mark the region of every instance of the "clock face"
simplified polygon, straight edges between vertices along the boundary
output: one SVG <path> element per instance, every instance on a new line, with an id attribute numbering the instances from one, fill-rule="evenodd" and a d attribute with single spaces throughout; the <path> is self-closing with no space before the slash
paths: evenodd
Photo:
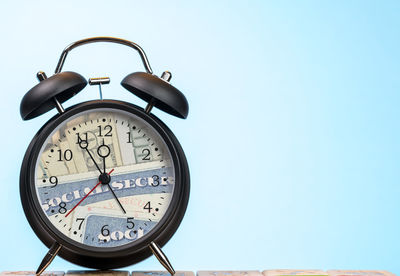
<path id="1" fill-rule="evenodd" d="M 40 151 L 36 161 L 35 178 L 35 188 L 38 200 L 46 217 L 55 228 L 68 238 L 88 246 L 101 247 L 115 247 L 136 241 L 147 235 L 161 220 L 170 204 L 175 186 L 175 170 L 170 151 L 158 132 L 144 120 L 128 112 L 111 108 L 102 108 L 79 113 L 60 124 L 47 138 Z"/>

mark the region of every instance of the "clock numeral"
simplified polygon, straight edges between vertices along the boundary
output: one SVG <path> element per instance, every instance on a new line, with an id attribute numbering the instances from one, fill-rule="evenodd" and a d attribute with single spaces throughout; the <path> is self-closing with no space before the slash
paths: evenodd
<path id="1" fill-rule="evenodd" d="M 63 157 L 65 161 L 69 161 L 72 160 L 73 154 L 71 150 L 67 149 L 68 150 L 65 150 L 63 154 L 62 150 L 58 150 L 59 156 L 58 162 L 59 161 L 63 161 Z"/>
<path id="2" fill-rule="evenodd" d="M 142 150 L 142 154 L 146 154 L 144 155 L 146 156 L 142 157 L 142 160 L 150 160 L 150 150 L 148 149 L 144 149 Z"/>
<path id="3" fill-rule="evenodd" d="M 82 225 L 85 219 L 86 218 L 78 218 L 77 217 L 76 222 L 80 221 L 80 222 L 78 230 L 81 230 Z"/>
<path id="4" fill-rule="evenodd" d="M 101 229 L 101 234 L 105 237 L 110 235 L 110 232 L 108 228 L 105 228 L 109 226 L 108 225 L 104 225 Z"/>
<path id="5" fill-rule="evenodd" d="M 129 229 L 133 229 L 135 225 L 133 221 L 134 218 L 132 217 L 128 217 L 127 220 L 127 225 L 128 223 L 127 228 Z"/>
<path id="6" fill-rule="evenodd" d="M 111 137 L 112 135 L 112 127 L 111 125 L 108 125 L 104 126 L 104 132 L 107 132 L 103 135 L 106 137 Z M 103 131 L 101 130 L 103 130 L 102 126 L 98 126 L 99 131 L 99 135 L 97 136 L 102 137 L 103 137 L 102 133 Z"/>
<path id="7" fill-rule="evenodd" d="M 143 209 L 148 210 L 149 214 L 153 208 L 151 208 L 151 205 L 149 200 L 144 207 Z"/>
<path id="8" fill-rule="evenodd" d="M 126 143 L 132 143 L 131 136 L 131 132 L 129 131 L 127 132 L 128 138 L 128 142 Z"/>
<path id="9" fill-rule="evenodd" d="M 49 178 L 49 182 L 54 185 L 52 186 L 50 187 L 53 188 L 57 186 L 58 182 L 58 180 L 56 176 L 52 176 Z"/>
<path id="10" fill-rule="evenodd" d="M 61 202 L 59 205 L 59 210 L 57 211 L 61 214 L 65 214 L 67 211 L 66 207 L 66 203 L 65 202 Z"/>
<path id="11" fill-rule="evenodd" d="M 83 140 L 80 136 L 80 133 L 76 133 L 77 137 L 77 141 L 76 144 L 81 144 L 79 143 L 86 142 L 87 144 L 88 140 L 88 133 L 84 133 L 81 135 L 85 138 Z"/>
<path id="12" fill-rule="evenodd" d="M 155 187 L 159 186 L 160 184 L 160 179 L 158 175 L 153 175 L 152 178 L 153 179 L 153 183 L 151 185 Z"/>

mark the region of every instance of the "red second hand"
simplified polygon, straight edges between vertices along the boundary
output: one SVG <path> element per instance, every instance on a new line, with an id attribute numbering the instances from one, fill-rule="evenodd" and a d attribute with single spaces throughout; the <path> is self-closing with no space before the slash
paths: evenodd
<path id="1" fill-rule="evenodd" d="M 67 214 L 64 216 L 66 217 L 78 206 L 80 205 L 82 201 L 88 197 L 98 186 L 99 184 L 100 186 L 101 182 L 100 180 L 90 191 L 90 192 L 83 197 Z M 109 175 L 115 170 L 113 169 L 107 174 Z"/>

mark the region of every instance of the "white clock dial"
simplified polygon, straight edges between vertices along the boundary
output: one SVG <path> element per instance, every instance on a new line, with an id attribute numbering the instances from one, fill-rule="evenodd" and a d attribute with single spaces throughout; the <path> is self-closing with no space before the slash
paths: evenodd
<path id="1" fill-rule="evenodd" d="M 79 113 L 61 124 L 50 134 L 43 145 L 36 161 L 35 184 L 37 197 L 47 218 L 60 232 L 71 239 L 88 246 L 103 247 L 113 247 L 123 245 L 140 239 L 155 227 L 165 213 L 171 201 L 175 183 L 174 166 L 167 146 L 155 129 L 142 119 L 130 113 L 110 108 L 104 108 Z"/>

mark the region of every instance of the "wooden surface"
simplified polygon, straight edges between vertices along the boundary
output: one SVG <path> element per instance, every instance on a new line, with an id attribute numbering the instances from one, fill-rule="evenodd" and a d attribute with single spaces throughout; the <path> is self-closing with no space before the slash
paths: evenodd
<path id="1" fill-rule="evenodd" d="M 191 271 L 177 271 L 175 276 L 250 276 L 297 276 L 295 275 L 304 276 L 396 276 L 396 275 L 387 271 L 377 270 L 330 270 L 326 271 L 320 270 L 297 270 L 279 269 L 277 270 L 264 270 L 256 271 L 258 270 L 244 271 L 213 271 L 215 270 L 193 272 Z M 79 271 L 72 270 L 67 272 L 59 271 L 46 271 L 41 275 L 46 276 L 171 276 L 167 271 L 133 271 L 131 272 L 122 270 L 104 271 L 85 270 Z M 5 271 L 0 273 L 0 276 L 33 276 L 35 275 L 34 271 Z"/>

